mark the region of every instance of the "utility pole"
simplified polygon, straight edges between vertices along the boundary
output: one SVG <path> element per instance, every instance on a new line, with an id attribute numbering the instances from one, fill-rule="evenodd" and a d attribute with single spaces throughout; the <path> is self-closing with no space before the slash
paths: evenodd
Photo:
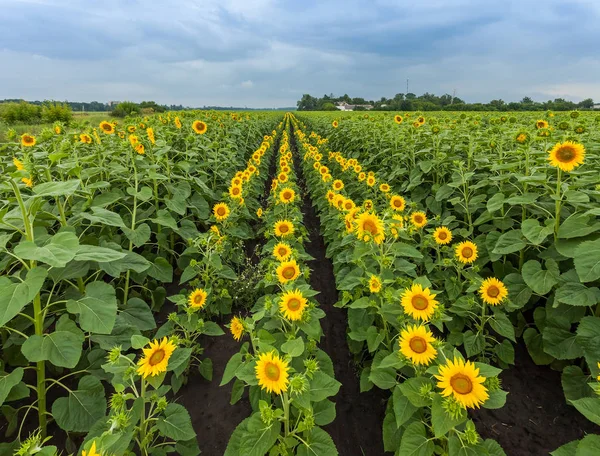
<path id="1" fill-rule="evenodd" d="M 452 96 L 450 105 L 454 104 L 453 103 L 453 101 L 456 95 L 456 89 L 453 90 L 453 94 Z"/>
<path id="2" fill-rule="evenodd" d="M 410 93 L 409 92 L 409 80 L 407 77 L 406 84 L 406 94 Z"/>

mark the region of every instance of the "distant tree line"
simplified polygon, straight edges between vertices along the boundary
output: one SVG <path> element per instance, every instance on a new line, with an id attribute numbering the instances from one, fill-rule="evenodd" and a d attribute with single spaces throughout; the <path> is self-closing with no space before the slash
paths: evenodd
<path id="1" fill-rule="evenodd" d="M 336 103 L 343 102 L 351 105 L 372 105 L 374 110 L 389 111 L 438 111 L 442 110 L 449 111 L 542 111 L 546 110 L 557 111 L 564 111 L 578 109 L 592 109 L 595 103 L 590 97 L 578 103 L 559 98 L 545 102 L 537 102 L 526 96 L 519 102 L 506 102 L 500 99 L 493 100 L 488 103 L 467 103 L 458 97 L 447 94 L 439 96 L 427 92 L 419 96 L 413 93 L 400 93 L 389 99 L 384 97 L 377 101 L 360 98 L 351 98 L 346 94 L 336 97 L 332 94 L 318 98 L 305 93 L 297 103 L 298 110 L 307 111 L 337 111 Z M 367 108 L 359 106 L 354 110 L 363 110 Z"/>

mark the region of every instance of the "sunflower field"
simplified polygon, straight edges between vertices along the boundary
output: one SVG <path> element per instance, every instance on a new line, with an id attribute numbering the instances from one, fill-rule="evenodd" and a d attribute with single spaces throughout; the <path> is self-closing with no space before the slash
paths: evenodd
<path id="1" fill-rule="evenodd" d="M 600 432 L 600 117 L 590 112 L 550 113 L 306 113 L 187 111 L 103 121 L 98 125 L 57 123 L 36 135 L 24 134 L 1 145 L 3 173 L 0 216 L 0 333 L 2 340 L 0 367 L 0 455 L 164 455 L 287 456 L 384 455 L 454 456 L 544 454 L 571 456 L 599 454 Z"/>

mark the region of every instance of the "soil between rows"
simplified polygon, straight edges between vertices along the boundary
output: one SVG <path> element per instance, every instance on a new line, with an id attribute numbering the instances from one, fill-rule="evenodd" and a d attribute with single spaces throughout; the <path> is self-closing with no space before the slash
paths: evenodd
<path id="1" fill-rule="evenodd" d="M 473 412 L 472 417 L 482 437 L 495 439 L 502 447 L 508 456 L 545 456 L 568 442 L 582 438 L 587 433 L 600 433 L 600 428 L 589 421 L 574 408 L 566 403 L 561 384 L 561 374 L 546 366 L 537 366 L 530 357 L 521 339 L 515 349 L 515 365 L 500 374 L 503 389 L 508 391 L 507 402 L 503 408 L 495 410 L 481 409 Z"/>

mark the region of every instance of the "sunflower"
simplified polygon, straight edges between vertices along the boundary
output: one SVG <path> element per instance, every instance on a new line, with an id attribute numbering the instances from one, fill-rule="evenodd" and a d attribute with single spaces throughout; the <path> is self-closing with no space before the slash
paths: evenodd
<path id="1" fill-rule="evenodd" d="M 557 167 L 562 170 L 569 172 L 579 165 L 583 164 L 585 156 L 585 149 L 583 145 L 571 141 L 567 141 L 563 143 L 558 143 L 548 152 L 549 154 L 548 160 L 550 161 L 551 166 Z"/>
<path id="2" fill-rule="evenodd" d="M 192 128 L 197 134 L 202 135 L 206 133 L 207 129 L 207 125 L 204 121 L 197 120 L 192 123 Z"/>
<path id="3" fill-rule="evenodd" d="M 300 274 L 300 270 L 298 265 L 295 260 L 281 262 L 276 271 L 280 283 L 284 284 L 290 281 L 296 280 Z"/>
<path id="4" fill-rule="evenodd" d="M 292 188 L 286 187 L 281 190 L 279 195 L 279 199 L 281 203 L 287 204 L 292 203 L 295 199 L 296 194 L 294 190 Z"/>
<path id="5" fill-rule="evenodd" d="M 367 212 L 359 215 L 357 222 L 357 234 L 359 238 L 365 241 L 372 239 L 379 245 L 385 238 L 383 223 L 376 214 Z"/>
<path id="6" fill-rule="evenodd" d="M 273 392 L 277 394 L 287 391 L 289 382 L 288 377 L 288 362 L 281 358 L 273 352 L 268 353 L 263 353 L 258 356 L 255 369 L 257 381 L 260 387 L 270 393 Z"/>
<path id="7" fill-rule="evenodd" d="M 32 135 L 26 133 L 21 136 L 21 145 L 24 147 L 31 147 L 35 146 L 36 142 L 36 138 Z"/>
<path id="8" fill-rule="evenodd" d="M 146 129 L 146 132 L 149 140 L 154 146 L 155 142 L 155 137 L 154 130 L 150 127 Z"/>
<path id="9" fill-rule="evenodd" d="M 344 184 L 342 180 L 337 179 L 333 181 L 332 187 L 335 191 L 339 191 L 343 189 L 344 188 Z"/>
<path id="10" fill-rule="evenodd" d="M 256 214 L 258 218 L 261 218 L 263 214 L 263 211 L 262 207 L 259 207 L 257 210 Z"/>
<path id="11" fill-rule="evenodd" d="M 427 223 L 427 218 L 425 213 L 421 211 L 416 211 L 411 214 L 410 219 L 411 217 L 411 222 L 414 227 L 418 229 L 424 227 Z"/>
<path id="12" fill-rule="evenodd" d="M 14 157 L 13 159 L 13 163 L 14 165 L 19 171 L 24 170 L 24 166 L 23 164 L 18 158 Z"/>
<path id="13" fill-rule="evenodd" d="M 437 228 L 436 229 L 433 234 L 434 239 L 437 245 L 445 245 L 450 243 L 452 239 L 452 234 L 450 230 L 446 227 L 442 226 Z"/>
<path id="14" fill-rule="evenodd" d="M 398 115 L 395 115 L 394 118 L 394 122 L 398 124 L 401 124 L 403 120 L 402 116 Z"/>
<path id="15" fill-rule="evenodd" d="M 390 187 L 389 184 L 385 183 L 382 183 L 379 187 L 380 191 L 384 193 L 386 193 L 390 191 Z"/>
<path id="16" fill-rule="evenodd" d="M 535 124 L 536 128 L 539 129 L 543 129 L 548 128 L 549 125 L 547 121 L 543 120 L 537 120 Z"/>
<path id="17" fill-rule="evenodd" d="M 196 288 L 190 295 L 188 299 L 188 304 L 189 302 L 190 307 L 197 309 L 203 308 L 205 306 L 207 298 L 207 292 L 202 289 Z"/>
<path id="18" fill-rule="evenodd" d="M 114 125 L 106 121 L 102 121 L 99 125 L 100 129 L 106 134 L 113 134 L 115 131 Z"/>
<path id="19" fill-rule="evenodd" d="M 405 313 L 415 319 L 419 319 L 423 321 L 429 321 L 439 303 L 435 299 L 435 295 L 427 288 L 424 289 L 420 284 L 413 284 L 410 289 L 406 289 L 402 295 L 401 303 L 404 309 Z"/>
<path id="20" fill-rule="evenodd" d="M 242 197 L 242 187 L 241 185 L 239 186 L 231 186 L 229 189 L 229 194 L 232 199 L 237 199 Z"/>
<path id="21" fill-rule="evenodd" d="M 145 147 L 142 143 L 138 143 L 134 148 L 136 152 L 140 155 L 144 155 L 145 153 Z"/>
<path id="22" fill-rule="evenodd" d="M 298 289 L 284 293 L 281 297 L 279 308 L 281 312 L 287 320 L 296 321 L 301 319 L 305 308 L 307 307 L 307 300 Z"/>
<path id="23" fill-rule="evenodd" d="M 455 253 L 456 256 L 459 261 L 464 264 L 468 264 L 472 263 L 476 260 L 478 256 L 478 252 L 477 245 L 470 241 L 464 241 L 456 246 Z"/>
<path id="24" fill-rule="evenodd" d="M 376 181 L 375 177 L 373 176 L 368 176 L 367 179 L 367 184 L 369 187 L 373 187 L 375 185 Z"/>
<path id="25" fill-rule="evenodd" d="M 390 207 L 395 211 L 396 211 L 400 212 L 404 210 L 406 204 L 405 199 L 401 196 L 397 195 L 393 195 L 390 200 Z"/>
<path id="26" fill-rule="evenodd" d="M 437 351 L 432 344 L 436 341 L 431 332 L 427 327 L 420 325 L 409 326 L 401 331 L 399 344 L 400 346 L 400 352 L 414 364 L 428 366 L 437 355 Z"/>
<path id="27" fill-rule="evenodd" d="M 33 180 L 30 178 L 23 177 L 21 180 L 26 186 L 30 188 L 33 187 Z"/>
<path id="28" fill-rule="evenodd" d="M 130 134 L 128 137 L 128 139 L 130 143 L 131 146 L 134 147 L 139 143 L 139 139 L 136 135 Z"/>
<path id="29" fill-rule="evenodd" d="M 479 290 L 479 294 L 484 302 L 491 305 L 497 305 L 501 303 L 508 295 L 508 291 L 506 287 L 503 282 L 495 278 L 488 278 L 483 281 L 481 286 Z"/>
<path id="30" fill-rule="evenodd" d="M 181 129 L 182 128 L 182 124 L 179 118 L 180 117 L 175 117 L 174 121 L 174 125 L 175 125 L 177 129 Z"/>
<path id="31" fill-rule="evenodd" d="M 96 444 L 95 440 L 94 440 L 89 450 L 88 451 L 84 450 L 82 450 L 82 456 L 101 456 L 101 453 L 98 453 L 96 448 Z"/>
<path id="32" fill-rule="evenodd" d="M 372 200 L 365 200 L 363 203 L 363 208 L 368 211 L 371 211 L 373 208 L 373 204 Z"/>
<path id="33" fill-rule="evenodd" d="M 243 320 L 236 316 L 234 316 L 231 321 L 229 327 L 231 333 L 233 337 L 236 341 L 240 341 L 243 335 L 244 329 L 244 325 Z"/>
<path id="34" fill-rule="evenodd" d="M 354 202 L 350 198 L 346 198 L 348 199 L 345 199 L 342 205 L 342 206 L 345 211 L 349 211 L 353 210 L 356 206 Z"/>
<path id="35" fill-rule="evenodd" d="M 333 128 L 337 128 L 339 124 L 337 120 L 334 120 L 332 123 Z"/>
<path id="36" fill-rule="evenodd" d="M 291 257 L 292 252 L 291 248 L 287 243 L 279 242 L 274 247 L 273 251 L 273 255 L 277 260 L 281 262 L 286 261 Z"/>
<path id="37" fill-rule="evenodd" d="M 369 289 L 371 293 L 378 293 L 381 291 L 382 285 L 381 280 L 375 275 L 371 275 L 369 282 Z"/>
<path id="38" fill-rule="evenodd" d="M 479 369 L 475 367 L 474 363 L 470 361 L 465 361 L 459 358 L 454 358 L 454 360 L 448 360 L 446 364 L 439 367 L 439 375 L 434 376 L 439 380 L 437 386 L 443 390 L 441 394 L 445 397 L 452 395 L 463 407 L 477 408 L 486 401 L 489 397 L 487 389 L 483 384 L 487 378 L 479 375 Z"/>
<path id="39" fill-rule="evenodd" d="M 529 138 L 529 136 L 528 134 L 524 132 L 519 132 L 515 138 L 516 142 L 517 142 L 521 144 L 525 143 Z"/>
<path id="40" fill-rule="evenodd" d="M 417 122 L 421 125 L 425 124 L 426 121 L 424 117 L 423 116 L 419 116 L 416 121 Z"/>
<path id="41" fill-rule="evenodd" d="M 347 214 L 344 220 L 346 228 L 346 232 L 349 234 L 354 232 L 356 230 L 355 229 L 354 225 L 356 220 L 353 214 Z"/>
<path id="42" fill-rule="evenodd" d="M 333 203 L 334 200 L 336 195 L 332 190 L 329 190 L 326 194 L 326 198 L 330 204 Z"/>
<path id="43" fill-rule="evenodd" d="M 166 372 L 169 359 L 176 348 L 175 344 L 171 341 L 164 337 L 162 341 L 155 340 L 149 343 L 150 347 L 142 349 L 144 355 L 138 362 L 137 373 L 145 378 L 149 376 L 155 376 L 160 374 Z"/>
<path id="44" fill-rule="evenodd" d="M 136 131 L 136 127 L 134 125 L 130 125 L 127 127 L 127 131 L 130 133 L 132 133 Z"/>
<path id="45" fill-rule="evenodd" d="M 61 134 L 62 130 L 60 126 L 59 125 L 55 125 L 54 127 L 54 131 L 56 135 Z"/>
<path id="46" fill-rule="evenodd" d="M 281 172 L 280 174 L 279 172 L 278 178 L 277 178 L 280 183 L 284 183 L 288 181 L 289 180 L 288 175 L 287 173 Z"/>
<path id="47" fill-rule="evenodd" d="M 358 175 L 358 180 L 362 182 L 363 181 L 366 179 L 366 173 L 364 172 L 360 172 Z"/>
<path id="48" fill-rule="evenodd" d="M 229 217 L 230 213 L 230 209 L 226 203 L 220 203 L 214 205 L 213 209 L 213 213 L 217 221 L 223 221 L 227 219 Z"/>
<path id="49" fill-rule="evenodd" d="M 292 235 L 294 232 L 294 227 L 291 221 L 285 220 L 280 220 L 275 223 L 274 232 L 275 236 L 280 237 L 284 237 Z"/>

